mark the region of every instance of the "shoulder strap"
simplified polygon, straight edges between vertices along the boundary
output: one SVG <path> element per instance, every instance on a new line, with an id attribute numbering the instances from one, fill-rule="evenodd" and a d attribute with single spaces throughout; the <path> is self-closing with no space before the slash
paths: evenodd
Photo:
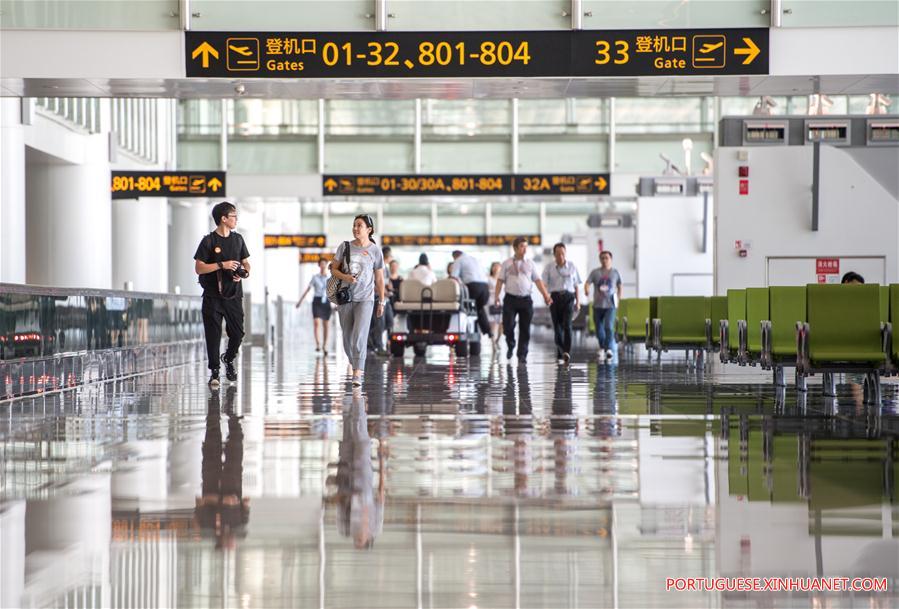
<path id="1" fill-rule="evenodd" d="M 349 241 L 344 241 L 343 245 L 344 247 L 343 255 L 344 261 L 346 265 L 345 270 L 348 274 L 349 270 L 350 262 L 350 245 Z"/>

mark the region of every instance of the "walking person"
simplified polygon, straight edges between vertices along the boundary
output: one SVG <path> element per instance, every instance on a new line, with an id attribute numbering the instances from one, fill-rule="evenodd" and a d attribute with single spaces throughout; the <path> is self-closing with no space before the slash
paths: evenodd
<path id="1" fill-rule="evenodd" d="M 345 283 L 350 284 L 351 297 L 349 302 L 338 307 L 338 314 L 343 334 L 343 346 L 352 370 L 352 386 L 361 386 L 366 356 L 367 352 L 366 348 L 373 307 L 377 316 L 381 317 L 384 311 L 385 295 L 383 254 L 373 240 L 374 230 L 374 222 L 369 214 L 361 214 L 354 218 L 352 230 L 354 239 L 342 243 L 337 249 L 334 260 L 330 266 L 332 274 Z M 344 267 L 344 251 L 349 246 L 349 268 Z M 379 297 L 375 307 L 375 294 Z"/>
<path id="2" fill-rule="evenodd" d="M 494 304 L 499 304 L 499 296 L 504 286 L 506 291 L 503 301 L 503 329 L 506 337 L 507 351 L 507 359 L 511 359 L 516 345 L 514 330 L 517 316 L 519 320 L 519 332 L 517 353 L 520 364 L 526 363 L 530 336 L 530 327 L 533 316 L 533 304 L 531 293 L 535 284 L 548 306 L 552 304 L 552 300 L 536 270 L 533 261 L 525 258 L 528 245 L 527 240 L 518 236 L 513 242 L 514 255 L 502 264 L 497 280 Z"/>
<path id="3" fill-rule="evenodd" d="M 497 344 L 501 337 L 503 328 L 502 323 L 502 305 L 494 304 L 498 301 L 502 300 L 502 294 L 498 293 L 496 289 L 499 273 L 502 266 L 500 262 L 493 262 L 490 267 L 488 278 L 489 299 L 488 297 L 490 313 L 490 330 L 495 354 Z"/>
<path id="4" fill-rule="evenodd" d="M 392 284 L 388 280 L 388 266 L 393 260 L 391 247 L 384 245 L 381 249 L 384 266 L 381 271 L 384 275 L 386 300 L 384 303 L 383 316 L 377 317 L 377 302 L 372 312 L 372 316 L 367 346 L 368 350 L 380 356 L 386 356 L 388 353 L 385 348 L 385 330 L 387 331 L 389 340 L 389 333 L 392 328 L 393 318 L 393 309 L 391 300 L 392 294 Z"/>
<path id="5" fill-rule="evenodd" d="M 399 269 L 399 261 L 393 258 L 388 265 L 389 275 L 388 277 L 391 288 L 389 298 L 393 306 L 400 298 L 400 291 L 403 278 L 400 274 Z"/>
<path id="6" fill-rule="evenodd" d="M 552 298 L 550 309 L 554 333 L 554 337 L 559 363 L 569 364 L 572 339 L 572 323 L 574 315 L 580 310 L 579 293 L 581 279 L 577 269 L 574 264 L 566 259 L 566 246 L 560 242 L 554 245 L 553 250 L 554 262 L 547 265 L 542 274 L 544 283 Z"/>
<path id="7" fill-rule="evenodd" d="M 453 261 L 451 271 L 451 276 L 460 280 L 468 289 L 469 297 L 474 300 L 477 312 L 478 325 L 482 334 L 490 334 L 490 325 L 487 316 L 486 307 L 489 301 L 490 293 L 486 275 L 476 258 L 459 250 L 452 251 Z"/>
<path id="8" fill-rule="evenodd" d="M 312 311 L 315 346 L 315 352 L 322 352 L 326 357 L 327 351 L 329 328 L 332 309 L 327 297 L 328 261 L 321 258 L 318 263 L 320 272 L 312 277 L 307 287 L 296 304 L 296 308 L 299 308 L 309 291 L 313 291 Z"/>
<path id="9" fill-rule="evenodd" d="M 225 364 L 227 379 L 231 382 L 237 381 L 237 374 L 233 364 L 244 334 L 244 319 L 241 282 L 249 277 L 250 267 L 248 250 L 242 236 L 234 230 L 237 223 L 237 209 L 232 203 L 222 202 L 213 207 L 212 216 L 217 225 L 215 230 L 203 237 L 195 253 L 195 271 L 199 276 L 199 283 L 203 287 L 202 314 L 210 374 L 209 385 L 214 388 L 219 386 L 220 362 Z M 219 356 L 223 319 L 228 337 L 228 344 L 224 354 Z"/>
<path id="10" fill-rule="evenodd" d="M 591 271 L 584 284 L 585 296 L 589 297 L 590 287 L 595 287 L 593 306 L 594 320 L 600 350 L 598 355 L 604 355 L 607 360 L 613 357 L 612 347 L 614 343 L 614 327 L 616 315 L 616 308 L 622 294 L 622 283 L 620 275 L 617 270 L 612 267 L 612 255 L 610 251 L 605 250 L 600 253 L 600 267 Z"/>

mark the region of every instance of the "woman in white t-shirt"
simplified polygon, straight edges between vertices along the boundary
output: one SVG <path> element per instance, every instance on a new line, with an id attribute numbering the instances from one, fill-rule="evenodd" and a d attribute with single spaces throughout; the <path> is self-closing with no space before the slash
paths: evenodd
<path id="1" fill-rule="evenodd" d="M 422 253 L 419 257 L 419 262 L 417 266 L 413 268 L 408 275 L 408 279 L 419 281 L 425 286 L 431 286 L 436 280 L 436 276 L 430 267 L 430 266 L 427 254 Z"/>
<path id="2" fill-rule="evenodd" d="M 313 290 L 312 310 L 314 327 L 315 351 L 327 355 L 327 350 L 329 326 L 332 309 L 327 297 L 328 261 L 324 259 L 319 259 L 319 273 L 312 277 L 309 284 L 297 303 L 295 308 L 299 308 L 309 291 Z M 323 334 L 323 338 L 319 337 Z"/>

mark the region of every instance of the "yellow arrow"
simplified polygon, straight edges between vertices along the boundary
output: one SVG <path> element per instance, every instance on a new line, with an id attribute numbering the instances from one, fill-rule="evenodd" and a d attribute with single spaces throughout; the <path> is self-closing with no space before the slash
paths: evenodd
<path id="1" fill-rule="evenodd" d="M 331 192 L 337 187 L 337 182 L 331 178 L 327 179 L 324 184 L 330 193 Z"/>
<path id="2" fill-rule="evenodd" d="M 595 184 L 598 188 L 601 191 L 605 189 L 607 185 L 607 181 L 601 176 L 596 180 Z"/>
<path id="3" fill-rule="evenodd" d="M 221 181 L 214 177 L 210 180 L 207 183 L 209 187 L 213 192 L 217 192 L 217 191 L 222 185 Z"/>
<path id="4" fill-rule="evenodd" d="M 209 68 L 209 57 L 210 55 L 216 59 L 219 59 L 219 53 L 214 47 L 207 42 L 204 42 L 194 49 L 191 56 L 195 60 L 198 56 L 202 55 L 202 68 Z"/>
<path id="5" fill-rule="evenodd" d="M 743 37 L 742 40 L 748 46 L 741 48 L 734 48 L 734 55 L 746 55 L 746 58 L 742 61 L 743 65 L 749 64 L 759 55 L 760 51 L 759 47 L 755 44 L 751 38 L 747 37 Z"/>

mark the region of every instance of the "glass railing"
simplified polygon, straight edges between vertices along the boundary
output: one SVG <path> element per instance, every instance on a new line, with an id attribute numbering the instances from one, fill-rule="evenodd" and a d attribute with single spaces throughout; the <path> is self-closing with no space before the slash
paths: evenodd
<path id="1" fill-rule="evenodd" d="M 0 283 L 0 400 L 8 398 L 66 388 L 93 381 L 115 379 L 198 360 L 204 352 L 200 297 L 118 291 L 47 288 Z"/>
<path id="2" fill-rule="evenodd" d="M 122 348 L 203 338 L 200 297 L 118 291 L 43 288 L 38 287 L 0 284 L 0 360 L 47 357 L 83 351 L 114 348 Z"/>

